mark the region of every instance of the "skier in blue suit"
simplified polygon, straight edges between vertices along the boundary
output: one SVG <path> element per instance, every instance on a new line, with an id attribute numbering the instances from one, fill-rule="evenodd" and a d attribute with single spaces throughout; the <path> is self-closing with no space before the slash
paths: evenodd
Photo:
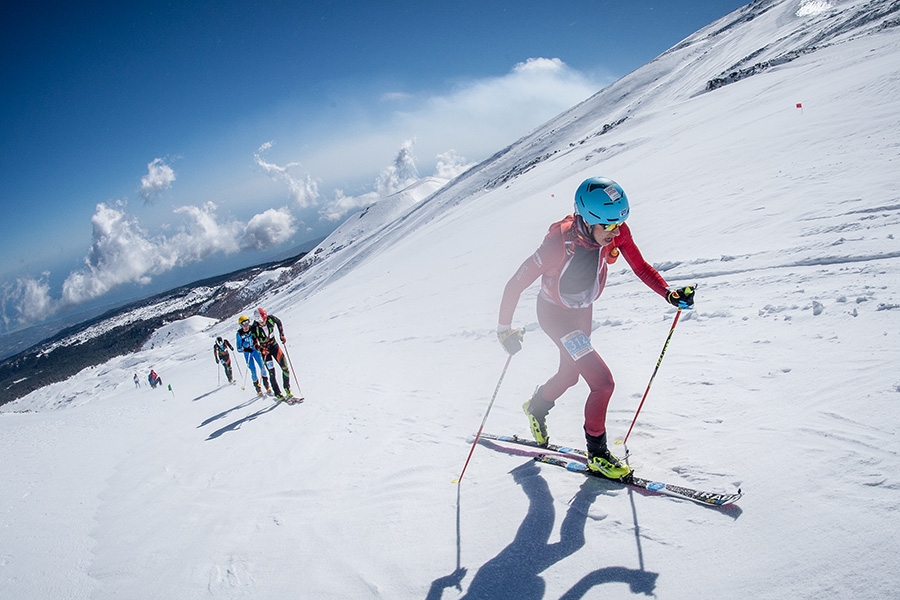
<path id="1" fill-rule="evenodd" d="M 271 389 L 261 353 L 255 344 L 252 336 L 250 330 L 251 321 L 246 315 L 241 315 L 238 320 L 240 327 L 236 334 L 236 350 L 244 353 L 244 357 L 251 373 L 252 381 L 258 395 L 263 396 L 256 367 L 258 366 L 259 370 L 266 393 L 271 393 Z"/>

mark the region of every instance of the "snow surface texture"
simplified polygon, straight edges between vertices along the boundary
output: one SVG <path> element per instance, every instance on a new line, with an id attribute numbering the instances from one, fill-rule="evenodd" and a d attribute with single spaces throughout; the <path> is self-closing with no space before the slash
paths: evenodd
<path id="1" fill-rule="evenodd" d="M 180 340 L 111 361 L 3 407 L 0 424 L 0 597 L 5 598 L 758 598 L 894 598 L 900 583 L 895 558 L 900 550 L 900 465 L 896 435 L 900 418 L 900 183 L 900 32 L 895 2 L 833 1 L 816 13 L 793 1 L 757 2 L 718 21 L 416 204 L 390 222 L 374 224 L 262 303 L 287 326 L 288 349 L 308 401 L 293 407 L 255 399 L 249 383 L 219 387 L 211 346 L 216 335 L 233 337 L 236 320 L 178 328 Z M 532 462 L 526 453 L 478 446 L 461 485 L 454 485 L 506 358 L 494 335 L 502 285 L 540 242 L 548 225 L 570 211 L 572 191 L 591 174 L 612 177 L 625 187 L 632 204 L 631 227 L 642 252 L 673 285 L 698 284 L 696 308 L 681 319 L 628 445 L 639 475 L 714 491 L 743 487 L 746 496 L 733 508 L 715 509 L 634 491 Z M 612 437 L 625 435 L 674 316 L 672 310 L 618 262 L 594 314 L 593 342 L 618 379 L 607 422 Z M 523 350 L 512 361 L 485 428 L 493 432 L 528 434 L 520 403 L 555 370 L 556 350 L 535 324 L 533 287 L 521 300 L 514 324 L 528 328 Z M 548 421 L 555 442 L 582 443 L 582 382 L 561 398 Z M 768 65 L 708 93 L 706 82 L 755 65 Z M 148 389 L 145 375 L 152 366 L 173 389 Z"/>

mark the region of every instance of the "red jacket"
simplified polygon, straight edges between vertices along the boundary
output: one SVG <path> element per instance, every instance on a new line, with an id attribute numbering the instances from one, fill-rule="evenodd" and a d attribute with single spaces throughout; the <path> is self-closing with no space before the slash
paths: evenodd
<path id="1" fill-rule="evenodd" d="M 649 287 L 662 296 L 666 296 L 668 284 L 660 274 L 644 259 L 634 241 L 627 223 L 621 226 L 619 234 L 610 245 L 599 246 L 588 233 L 580 228 L 574 214 L 551 225 L 543 242 L 536 252 L 524 262 L 506 285 L 501 303 L 499 322 L 500 326 L 509 326 L 521 293 L 541 276 L 541 297 L 563 308 L 583 308 L 591 305 L 602 294 L 608 274 L 608 264 L 614 263 L 620 253 L 638 277 Z"/>

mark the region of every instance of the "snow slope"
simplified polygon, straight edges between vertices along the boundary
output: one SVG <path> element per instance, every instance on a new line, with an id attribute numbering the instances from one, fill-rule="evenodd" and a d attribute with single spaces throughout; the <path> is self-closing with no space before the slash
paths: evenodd
<path id="1" fill-rule="evenodd" d="M 250 383 L 215 388 L 214 336 L 234 336 L 236 318 L 203 328 L 178 327 L 179 341 L 108 362 L 3 407 L 0 418 L 0 598 L 694 598 L 893 598 L 900 581 L 893 560 L 900 548 L 900 462 L 896 441 L 900 387 L 900 184 L 897 177 L 900 131 L 900 33 L 897 2 L 759 1 L 710 25 L 663 55 L 397 215 L 355 232 L 355 242 L 315 265 L 262 303 L 287 326 L 288 349 L 308 401 L 292 407 L 252 398 Z M 534 463 L 524 451 L 478 446 L 461 485 L 454 485 L 506 359 L 493 334 L 503 285 L 540 242 L 549 224 L 571 211 L 571 194 L 582 178 L 599 174 L 617 179 L 632 200 L 630 224 L 643 253 L 673 285 L 698 284 L 696 308 L 681 319 L 629 443 L 632 464 L 642 476 L 716 490 L 744 489 L 745 497 L 735 506 L 720 510 L 634 491 Z M 617 378 L 607 424 L 612 437 L 625 435 L 654 366 L 675 312 L 618 263 L 594 312 L 593 342 Z M 522 297 L 514 323 L 527 328 L 524 350 L 512 359 L 485 428 L 498 433 L 528 433 L 520 403 L 555 370 L 556 348 L 537 328 L 533 287 Z M 580 444 L 585 385 L 580 383 L 561 398 L 548 423 L 554 442 Z M 135 388 L 131 377 L 155 368 L 172 390 Z M 752 73 L 707 93 L 707 81 L 766 62 Z"/>

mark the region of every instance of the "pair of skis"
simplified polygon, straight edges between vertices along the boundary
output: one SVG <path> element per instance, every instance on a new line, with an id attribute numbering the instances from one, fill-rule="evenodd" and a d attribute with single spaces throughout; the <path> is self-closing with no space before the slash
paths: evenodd
<path id="1" fill-rule="evenodd" d="M 637 477 L 632 473 L 620 480 L 608 478 L 597 472 L 590 470 L 585 463 L 587 455 L 583 449 L 552 444 L 541 445 L 533 440 L 516 436 L 509 436 L 486 433 L 481 433 L 478 441 L 491 441 L 526 446 L 543 452 L 533 458 L 541 463 L 557 466 L 587 476 L 591 476 L 656 493 L 688 500 L 707 506 L 724 506 L 734 503 L 743 496 L 740 488 L 736 492 L 726 493 L 709 492 Z"/>
<path id="2" fill-rule="evenodd" d="M 267 392 L 257 393 L 257 398 L 266 397 L 274 398 L 276 403 L 283 402 L 289 405 L 293 405 L 298 404 L 304 402 L 305 398 L 301 396 L 284 396 L 280 397 L 276 396 L 271 391 Z"/>

